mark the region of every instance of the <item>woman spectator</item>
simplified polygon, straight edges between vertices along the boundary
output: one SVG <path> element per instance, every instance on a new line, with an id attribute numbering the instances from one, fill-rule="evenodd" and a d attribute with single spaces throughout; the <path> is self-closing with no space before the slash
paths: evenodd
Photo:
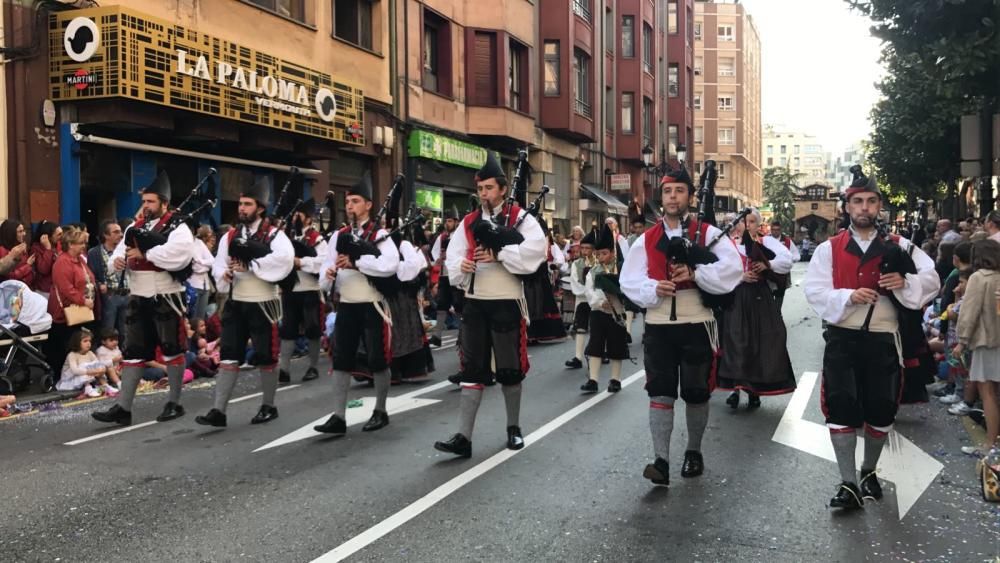
<path id="1" fill-rule="evenodd" d="M 571 234 L 568 240 L 567 239 L 562 249 L 564 254 L 568 254 L 571 247 L 575 245 L 578 245 L 585 235 L 585 233 L 582 227 L 577 225 L 572 228 Z"/>
<path id="2" fill-rule="evenodd" d="M 32 241 L 31 251 L 35 259 L 35 270 L 34 283 L 28 285 L 47 299 L 52 286 L 52 269 L 59 251 L 62 235 L 62 229 L 54 223 L 44 220 L 37 225 Z"/>
<path id="3" fill-rule="evenodd" d="M 34 266 L 36 257 L 28 252 L 29 245 L 26 239 L 26 230 L 23 224 L 15 219 L 8 219 L 0 223 L 0 270 L 3 274 L 3 279 L 20 281 L 31 286 L 34 280 Z"/>
<path id="4" fill-rule="evenodd" d="M 62 251 L 52 268 L 53 286 L 49 296 L 48 309 L 53 321 L 47 342 L 48 346 L 47 356 L 50 366 L 62 366 L 68 351 L 66 345 L 72 334 L 83 326 L 68 326 L 64 310 L 71 305 L 79 305 L 94 310 L 95 318 L 99 318 L 99 301 L 95 300 L 97 284 L 95 276 L 83 259 L 87 247 L 88 233 L 80 229 L 70 228 L 63 234 Z"/>
<path id="5" fill-rule="evenodd" d="M 197 230 L 194 242 L 195 247 L 192 265 L 192 273 L 188 280 L 195 293 L 195 298 L 188 318 L 193 322 L 204 319 L 209 300 L 211 289 L 209 274 L 214 261 L 213 250 L 215 246 L 215 235 L 209 226 L 203 224 Z"/>
<path id="6" fill-rule="evenodd" d="M 996 296 L 1000 290 L 1000 243 L 990 240 L 973 242 L 972 255 L 972 266 L 974 270 L 968 281 L 958 322 L 958 344 L 951 354 L 960 358 L 964 350 L 971 350 L 972 357 L 968 380 L 976 383 L 983 405 L 987 430 L 983 447 L 977 452 L 984 455 L 996 446 L 997 436 L 1000 431 L 1000 406 L 997 401 L 996 385 L 1000 380 L 1000 313 Z M 977 453 L 973 450 L 962 450 L 968 453 Z"/>
<path id="7" fill-rule="evenodd" d="M 938 253 L 935 267 L 942 285 L 955 268 L 953 262 L 953 258 L 956 244 L 950 243 L 941 243 L 938 247 Z"/>

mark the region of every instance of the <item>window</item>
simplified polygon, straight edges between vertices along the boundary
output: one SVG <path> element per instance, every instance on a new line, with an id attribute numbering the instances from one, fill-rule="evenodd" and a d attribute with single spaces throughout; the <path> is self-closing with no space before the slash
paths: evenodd
<path id="1" fill-rule="evenodd" d="M 696 174 L 701 174 L 702 164 L 700 161 L 696 161 L 694 165 L 694 169 Z"/>
<path id="2" fill-rule="evenodd" d="M 677 147 L 679 143 L 679 131 L 677 125 L 672 124 L 668 126 L 668 154 L 677 154 Z"/>
<path id="3" fill-rule="evenodd" d="M 702 40 L 702 22 L 695 22 L 693 27 L 693 31 L 695 40 Z"/>
<path id="4" fill-rule="evenodd" d="M 497 55 L 497 37 L 495 32 L 483 31 L 476 31 L 473 36 L 470 50 L 472 73 L 471 82 L 471 101 L 472 105 L 489 106 L 497 106 L 498 90 L 496 67 Z"/>
<path id="5" fill-rule="evenodd" d="M 719 41 L 735 41 L 735 37 L 733 27 L 732 25 L 718 25 L 718 37 Z"/>
<path id="6" fill-rule="evenodd" d="M 694 75 L 701 75 L 703 67 L 703 56 L 696 56 L 694 59 Z"/>
<path id="7" fill-rule="evenodd" d="M 698 92 L 694 94 L 694 109 L 697 110 L 701 110 L 702 108 L 702 92 Z"/>
<path id="8" fill-rule="evenodd" d="M 781 157 L 780 160 L 780 166 L 784 167 L 787 166 L 787 158 L 785 157 Z"/>
<path id="9" fill-rule="evenodd" d="M 574 61 L 576 76 L 576 103 L 575 112 L 588 118 L 592 117 L 592 111 L 590 101 L 590 88 L 591 84 L 589 69 L 589 58 L 585 52 L 579 49 L 574 49 Z"/>
<path id="10" fill-rule="evenodd" d="M 606 9 L 604 36 L 605 48 L 608 53 L 614 53 L 615 39 L 615 20 L 613 16 L 613 12 L 610 8 Z"/>
<path id="11" fill-rule="evenodd" d="M 451 35 L 447 20 L 428 10 L 424 10 L 424 27 L 422 84 L 424 88 L 447 96 L 451 96 L 451 57 L 447 54 L 451 53 Z"/>
<path id="12" fill-rule="evenodd" d="M 780 148 L 780 154 L 787 154 L 787 146 L 785 145 L 781 145 Z"/>
<path id="13" fill-rule="evenodd" d="M 622 16 L 622 56 L 628 58 L 634 57 L 634 16 Z"/>
<path id="14" fill-rule="evenodd" d="M 653 72 L 654 40 L 652 27 L 644 23 L 643 26 L 643 60 L 644 70 L 649 73 Z"/>
<path id="15" fill-rule="evenodd" d="M 694 130 L 694 140 L 695 144 L 703 144 L 704 126 L 696 126 Z"/>
<path id="16" fill-rule="evenodd" d="M 735 76 L 735 62 L 733 57 L 720 57 L 718 63 L 718 72 L 719 76 L 726 76 L 728 77 Z"/>
<path id="17" fill-rule="evenodd" d="M 801 166 L 799 157 L 795 157 L 793 160 L 793 165 L 795 168 L 799 168 Z"/>
<path id="18" fill-rule="evenodd" d="M 305 22 L 304 0 L 248 0 L 253 4 L 287 18 L 303 22 Z"/>
<path id="19" fill-rule="evenodd" d="M 674 63 L 668 64 L 668 97 L 679 97 L 679 69 L 678 64 Z"/>
<path id="20" fill-rule="evenodd" d="M 574 14 L 588 22 L 592 22 L 592 13 L 590 8 L 591 0 L 573 0 L 573 4 L 572 6 Z"/>
<path id="21" fill-rule="evenodd" d="M 557 96 L 560 92 L 560 74 L 559 45 L 559 41 L 544 41 L 544 94 L 548 96 Z"/>
<path id="22" fill-rule="evenodd" d="M 718 107 L 719 111 L 734 111 L 734 100 L 732 95 L 729 94 L 725 95 L 720 95 L 718 98 Z"/>
<path id="23" fill-rule="evenodd" d="M 718 162 L 717 165 L 718 179 L 726 179 L 726 162 Z"/>
<path id="24" fill-rule="evenodd" d="M 528 111 L 527 80 L 527 47 L 511 39 L 509 45 L 508 68 L 508 107 L 518 111 Z"/>
<path id="25" fill-rule="evenodd" d="M 767 166 L 771 167 L 772 165 L 773 167 L 773 157 L 769 157 L 768 159 L 767 157 Z"/>
<path id="26" fill-rule="evenodd" d="M 670 0 L 668 3 L 668 33 L 675 34 L 678 32 L 678 4 L 677 0 Z"/>
<path id="27" fill-rule="evenodd" d="M 735 145 L 735 128 L 731 127 L 721 127 L 718 129 L 719 145 Z"/>
<path id="28" fill-rule="evenodd" d="M 615 96 L 612 88 L 606 85 L 605 94 L 605 102 L 604 119 L 606 132 L 613 135 L 615 127 Z"/>
<path id="29" fill-rule="evenodd" d="M 644 145 L 653 145 L 653 133 L 655 113 L 653 102 L 650 98 L 644 97 L 643 100 L 643 141 Z"/>
<path id="30" fill-rule="evenodd" d="M 635 94 L 627 92 L 622 94 L 621 111 L 621 129 L 623 134 L 630 134 L 634 133 L 634 115 L 633 111 L 634 95 Z"/>
<path id="31" fill-rule="evenodd" d="M 793 148 L 793 154 L 800 154 L 800 145 L 794 145 Z"/>
<path id="32" fill-rule="evenodd" d="M 773 151 L 774 147 L 773 145 L 768 145 L 766 148 L 766 154 L 770 156 L 771 155 L 773 155 Z"/>
<path id="33" fill-rule="evenodd" d="M 338 38 L 370 50 L 372 49 L 372 20 L 373 2 L 369 0 L 334 0 L 334 35 Z"/>

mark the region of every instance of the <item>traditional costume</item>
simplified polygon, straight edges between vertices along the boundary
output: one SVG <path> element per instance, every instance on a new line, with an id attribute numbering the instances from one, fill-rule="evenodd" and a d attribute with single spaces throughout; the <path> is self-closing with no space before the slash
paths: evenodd
<path id="1" fill-rule="evenodd" d="M 157 218 L 141 218 L 127 228 L 122 240 L 111 256 L 112 263 L 119 259 L 126 260 L 126 247 L 144 249 L 142 257 L 127 258 L 126 264 L 130 294 L 127 302 L 120 393 L 114 406 L 110 410 L 92 413 L 97 421 L 131 425 L 132 404 L 147 362 L 156 360 L 157 346 L 162 353 L 169 385 L 167 402 L 156 421 L 162 422 L 181 417 L 185 412 L 179 401 L 182 387 L 187 336 L 185 322 L 185 290 L 182 283 L 190 274 L 195 239 L 186 223 L 173 221 L 174 212 L 168 212 Z M 169 204 L 171 193 L 169 177 L 162 171 L 150 186 L 143 190 L 142 194 L 155 194 Z"/>
<path id="2" fill-rule="evenodd" d="M 590 393 L 598 392 L 598 378 L 603 358 L 610 359 L 611 375 L 608 391 L 613 393 L 620 391 L 622 362 L 629 357 L 628 345 L 630 340 L 625 324 L 625 300 L 618 283 L 619 257 L 615 252 L 609 264 L 598 263 L 592 267 L 586 275 L 585 288 L 585 297 L 591 308 L 589 325 L 590 331 L 590 339 L 585 351 L 589 362 L 589 378 L 581 387 L 582 391 Z M 614 250 L 616 245 L 611 229 L 606 224 L 596 239 L 595 250 Z"/>
<path id="3" fill-rule="evenodd" d="M 781 311 L 785 294 L 787 290 L 791 285 L 791 276 L 790 271 L 785 274 L 780 274 L 772 277 L 768 280 L 768 284 L 771 288 L 773 297 L 779 312 Z M 774 240 L 778 240 L 789 252 L 791 259 L 793 265 L 801 260 L 800 252 L 797 246 L 789 236 L 782 234 Z M 771 226 L 780 226 L 780 222 L 774 221 Z"/>
<path id="4" fill-rule="evenodd" d="M 836 495 L 829 505 L 839 508 L 857 508 L 863 506 L 863 498 L 881 498 L 882 492 L 875 473 L 879 457 L 895 418 L 901 389 L 902 355 L 898 307 L 919 310 L 937 295 L 940 284 L 933 261 L 922 251 L 901 237 L 879 235 L 874 227 L 866 239 L 852 227 L 818 246 L 810 262 L 803 284 L 807 301 L 826 323 L 821 402 L 842 479 Z M 852 167 L 855 177 L 846 197 L 867 192 L 881 194 L 874 182 L 862 174 L 860 167 Z M 856 429 L 865 428 L 864 456 L 859 490 L 855 463 Z M 860 287 L 879 291 L 880 296 L 874 305 L 852 305 L 851 295 Z M 903 274 L 905 287 L 888 292 L 879 288 L 879 277 L 889 273 Z"/>
<path id="5" fill-rule="evenodd" d="M 596 263 L 596 259 L 593 255 L 593 248 L 596 241 L 595 232 L 589 232 L 580 242 L 581 256 L 572 262 L 569 275 L 570 288 L 575 298 L 575 307 L 573 329 L 575 341 L 575 353 L 573 358 L 565 362 L 566 367 L 572 369 L 578 369 L 583 367 L 584 349 L 586 344 L 591 308 L 586 296 L 586 281 L 588 272 Z M 590 252 L 587 256 L 583 256 L 583 247 L 588 247 Z"/>
<path id="6" fill-rule="evenodd" d="M 555 295 L 550 275 L 550 264 L 557 263 L 557 258 L 565 259 L 559 250 L 546 239 L 545 252 L 545 259 L 539 266 L 534 274 L 523 279 L 524 290 L 530 322 L 527 331 L 529 344 L 562 339 L 566 337 L 566 332 L 559 307 L 555 299 Z M 542 218 L 536 219 L 545 234 L 548 230 L 547 226 Z M 558 257 L 553 254 L 553 248 L 559 253 Z"/>
<path id="7" fill-rule="evenodd" d="M 434 443 L 436 449 L 464 457 L 471 457 L 471 437 L 476 416 L 485 386 L 495 380 L 502 386 L 507 412 L 507 448 L 520 450 L 524 445 L 519 424 L 521 384 L 529 368 L 527 353 L 527 316 L 524 292 L 520 276 L 534 274 L 545 259 L 547 240 L 537 221 L 515 204 L 497 209 L 481 209 L 468 214 L 456 230 L 450 244 L 446 264 L 452 284 L 466 291 L 459 342 L 461 397 L 459 432 L 446 441 Z M 495 178 L 500 185 L 507 186 L 506 178 L 492 153 L 488 153 L 487 161 L 475 177 L 477 181 Z M 495 251 L 495 261 L 477 264 L 474 274 L 463 273 L 462 269 L 463 260 L 473 260 L 475 249 L 481 245 Z M 511 238 L 524 239 L 517 243 L 503 244 Z M 486 236 L 500 249 L 485 241 Z"/>
<path id="8" fill-rule="evenodd" d="M 436 304 L 437 314 L 433 334 L 430 338 L 430 344 L 437 347 L 441 347 L 441 337 L 443 333 L 449 311 L 453 308 L 456 314 L 461 314 L 462 296 L 461 291 L 451 285 L 447 269 L 445 265 L 445 260 L 453 232 L 445 229 L 435 240 L 431 250 L 431 258 L 440 270 L 437 287 Z M 453 220 L 457 223 L 461 218 L 457 208 L 454 204 L 451 209 L 444 213 L 444 221 Z"/>

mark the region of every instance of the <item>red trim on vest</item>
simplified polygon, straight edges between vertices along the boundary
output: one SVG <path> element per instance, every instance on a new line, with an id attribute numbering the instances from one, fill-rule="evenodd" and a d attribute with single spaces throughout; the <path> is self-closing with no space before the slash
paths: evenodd
<path id="1" fill-rule="evenodd" d="M 792 241 L 790 237 L 786 236 L 782 236 L 782 240 L 781 241 L 788 250 L 789 248 L 790 250 Z"/>
<path id="2" fill-rule="evenodd" d="M 374 239 L 373 235 L 375 230 L 373 221 L 369 220 L 362 227 L 362 233 L 360 236 L 362 239 L 370 241 Z M 338 230 L 338 235 L 343 234 L 351 233 L 352 231 L 351 227 L 345 226 Z"/>
<path id="3" fill-rule="evenodd" d="M 304 241 L 310 246 L 314 247 L 316 246 L 321 235 L 318 231 L 314 229 L 310 229 L 304 236 Z"/>
<path id="4" fill-rule="evenodd" d="M 133 271 L 165 271 L 146 259 L 142 258 L 131 258 L 127 260 L 127 267 Z M 168 210 L 160 219 L 156 226 L 152 227 L 151 231 L 161 233 L 172 217 L 173 212 Z M 136 228 L 140 229 L 146 224 L 146 220 L 143 215 L 133 224 L 132 228 Z"/>
<path id="5" fill-rule="evenodd" d="M 466 215 L 463 219 L 463 224 L 467 242 L 467 260 L 473 260 L 476 244 L 472 230 L 472 224 L 481 217 L 483 211 L 480 209 Z M 511 209 L 506 220 L 508 227 L 513 227 L 520 215 L 521 209 L 516 203 Z"/>
<path id="6" fill-rule="evenodd" d="M 668 262 L 667 256 L 656 248 L 658 242 L 665 234 L 665 223 L 661 220 L 645 233 L 644 245 L 647 261 L 647 276 L 657 281 L 662 281 L 668 279 L 668 272 L 672 267 Z M 687 228 L 689 240 L 693 241 L 696 235 L 697 225 L 694 221 L 688 220 Z M 699 246 L 705 247 L 709 223 L 703 223 L 701 227 L 701 234 Z M 690 289 L 696 286 L 694 280 L 677 284 L 677 290 Z"/>
<path id="7" fill-rule="evenodd" d="M 832 261 L 832 268 L 833 284 L 835 289 L 852 289 L 867 288 L 882 292 L 878 282 L 881 275 L 881 257 L 869 260 L 862 265 L 860 257 L 847 251 L 848 246 L 852 238 L 850 229 L 830 238 Z M 899 237 L 891 236 L 891 242 L 898 244 Z"/>
<path id="8" fill-rule="evenodd" d="M 271 233 L 271 225 L 267 218 L 263 219 L 259 228 L 250 238 L 262 242 Z M 231 244 L 233 238 L 237 230 L 237 227 L 231 227 L 226 235 L 228 244 Z"/>

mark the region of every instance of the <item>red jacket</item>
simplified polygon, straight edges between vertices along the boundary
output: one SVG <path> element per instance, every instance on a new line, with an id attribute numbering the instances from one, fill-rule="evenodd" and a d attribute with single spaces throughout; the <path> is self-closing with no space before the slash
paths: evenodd
<path id="1" fill-rule="evenodd" d="M 85 305 L 85 293 L 88 279 L 92 286 L 92 295 L 96 297 L 97 293 L 97 286 L 95 276 L 81 256 L 73 259 L 67 251 L 58 256 L 52 270 L 53 287 L 49 295 L 48 311 L 52 317 L 54 323 L 65 324 L 66 321 L 63 308 L 72 304 L 79 305 Z M 100 318 L 100 299 L 94 298 L 94 306 L 95 318 Z"/>
<path id="2" fill-rule="evenodd" d="M 52 283 L 52 271 L 56 258 L 55 248 L 46 249 L 42 244 L 35 242 L 31 248 L 31 253 L 36 257 L 35 266 L 35 272 L 33 289 L 47 293 L 51 291 Z"/>
<path id="3" fill-rule="evenodd" d="M 8 280 L 17 280 L 22 282 L 31 287 L 33 283 L 35 274 L 33 266 L 28 263 L 29 253 L 27 252 L 20 257 L 20 258 L 12 270 L 3 277 Z M 0 259 L 5 257 L 11 252 L 7 248 L 0 246 Z"/>

